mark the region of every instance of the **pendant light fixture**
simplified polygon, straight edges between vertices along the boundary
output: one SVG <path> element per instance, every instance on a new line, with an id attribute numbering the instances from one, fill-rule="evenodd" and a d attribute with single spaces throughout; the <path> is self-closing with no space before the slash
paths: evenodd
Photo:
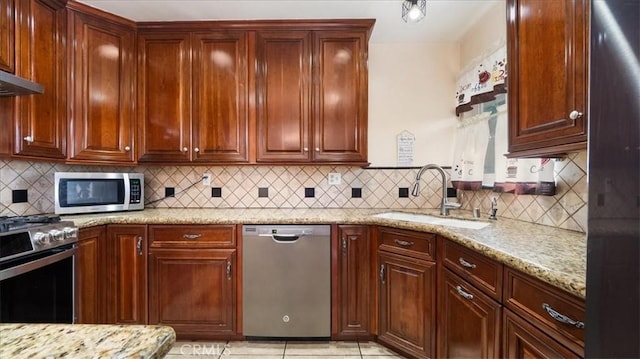
<path id="1" fill-rule="evenodd" d="M 418 22 L 424 18 L 426 14 L 426 0 L 403 0 L 402 9 L 402 19 L 406 22 Z"/>

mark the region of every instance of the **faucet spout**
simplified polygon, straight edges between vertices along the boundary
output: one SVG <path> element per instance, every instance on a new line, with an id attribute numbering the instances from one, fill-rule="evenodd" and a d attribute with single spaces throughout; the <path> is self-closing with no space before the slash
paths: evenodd
<path id="1" fill-rule="evenodd" d="M 420 183 L 421 177 L 426 170 L 433 169 L 437 171 L 440 175 L 442 183 L 440 214 L 444 216 L 449 216 L 449 209 L 456 208 L 460 208 L 460 204 L 455 203 L 449 203 L 447 200 L 447 194 L 446 175 L 442 167 L 436 164 L 427 164 L 421 168 L 418 172 L 416 176 L 416 181 L 413 187 L 412 194 L 415 198 L 419 195 L 420 189 Z"/>

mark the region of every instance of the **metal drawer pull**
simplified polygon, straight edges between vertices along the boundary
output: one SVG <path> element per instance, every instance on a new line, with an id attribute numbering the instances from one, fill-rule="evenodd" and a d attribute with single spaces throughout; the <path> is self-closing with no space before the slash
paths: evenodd
<path id="1" fill-rule="evenodd" d="M 342 240 L 342 249 L 343 253 L 347 254 L 347 239 L 343 237 Z"/>
<path id="2" fill-rule="evenodd" d="M 459 263 L 464 267 L 472 269 L 476 268 L 476 265 L 472 263 L 466 261 L 464 258 L 460 257 L 459 259 Z"/>
<path id="3" fill-rule="evenodd" d="M 232 265 L 231 260 L 227 260 L 226 265 L 226 271 L 227 279 L 230 280 L 232 279 L 231 272 Z"/>
<path id="4" fill-rule="evenodd" d="M 457 285 L 459 286 L 456 286 L 456 290 L 458 293 L 460 295 L 465 298 L 469 300 L 473 300 L 474 296 L 470 293 L 467 292 L 463 290 L 461 286 Z"/>
<path id="5" fill-rule="evenodd" d="M 381 264 L 379 274 L 380 279 L 382 284 L 385 284 L 385 265 L 383 264 Z"/>
<path id="6" fill-rule="evenodd" d="M 399 245 L 404 246 L 410 246 L 414 245 L 414 242 L 405 241 L 396 239 L 395 238 L 394 242 Z"/>
<path id="7" fill-rule="evenodd" d="M 137 239 L 136 247 L 138 255 L 143 255 L 143 251 L 142 246 L 143 237 L 142 236 L 138 236 Z"/>
<path id="8" fill-rule="evenodd" d="M 562 323 L 568 324 L 580 329 L 584 328 L 584 322 L 574 320 L 556 311 L 549 305 L 547 303 L 543 303 L 542 306 L 552 318 Z"/>
<path id="9" fill-rule="evenodd" d="M 197 239 L 203 236 L 201 235 L 203 234 L 185 234 L 184 233 L 183 238 L 191 240 Z"/>

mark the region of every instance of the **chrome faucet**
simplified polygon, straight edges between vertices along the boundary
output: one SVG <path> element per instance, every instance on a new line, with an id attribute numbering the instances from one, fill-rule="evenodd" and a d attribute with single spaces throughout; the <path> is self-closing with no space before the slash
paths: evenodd
<path id="1" fill-rule="evenodd" d="M 441 203 L 440 214 L 444 216 L 449 216 L 449 209 L 457 209 L 461 207 L 461 203 L 449 203 L 447 200 L 447 192 L 446 175 L 443 169 L 439 165 L 433 164 L 427 164 L 421 168 L 418 172 L 416 176 L 416 181 L 411 192 L 414 197 L 418 197 L 420 190 L 420 180 L 422 175 L 426 170 L 430 169 L 434 169 L 438 171 L 441 177 L 442 181 L 442 194 Z"/>

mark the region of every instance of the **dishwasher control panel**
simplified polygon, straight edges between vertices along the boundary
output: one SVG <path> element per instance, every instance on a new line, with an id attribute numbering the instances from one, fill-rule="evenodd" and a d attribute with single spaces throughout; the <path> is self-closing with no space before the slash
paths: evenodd
<path id="1" fill-rule="evenodd" d="M 330 235 L 330 225 L 243 225 L 243 236 L 262 236 L 283 235 L 306 236 L 325 236 Z"/>

